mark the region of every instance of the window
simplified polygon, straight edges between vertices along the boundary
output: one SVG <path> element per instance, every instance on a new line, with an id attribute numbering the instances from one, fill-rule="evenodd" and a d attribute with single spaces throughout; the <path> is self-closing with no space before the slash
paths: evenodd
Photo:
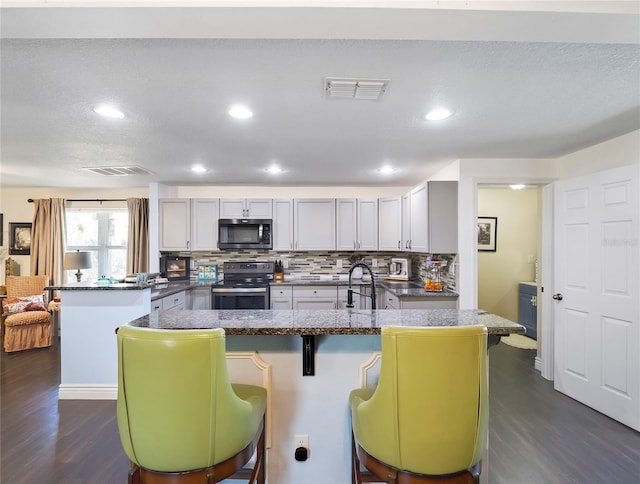
<path id="1" fill-rule="evenodd" d="M 90 252 L 92 259 L 92 269 L 82 269 L 83 281 L 95 282 L 102 275 L 117 278 L 124 278 L 126 274 L 126 256 L 128 229 L 128 213 L 126 209 L 94 209 L 66 208 L 66 235 L 67 251 L 73 251 L 77 250 Z M 68 270 L 66 274 L 66 282 L 76 282 L 74 271 Z"/>

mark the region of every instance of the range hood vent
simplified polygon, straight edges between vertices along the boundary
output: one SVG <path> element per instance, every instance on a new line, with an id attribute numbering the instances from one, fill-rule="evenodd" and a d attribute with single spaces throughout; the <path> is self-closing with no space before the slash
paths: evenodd
<path id="1" fill-rule="evenodd" d="M 380 100 L 386 91 L 388 86 L 389 80 L 375 79 L 339 78 L 325 78 L 325 95 L 327 99 L 348 99 L 371 100 Z"/>
<path id="2" fill-rule="evenodd" d="M 91 167 L 83 167 L 83 170 L 89 171 L 93 173 L 105 176 L 119 176 L 142 175 L 154 175 L 155 173 L 141 167 L 133 165 L 126 166 L 113 166 Z"/>

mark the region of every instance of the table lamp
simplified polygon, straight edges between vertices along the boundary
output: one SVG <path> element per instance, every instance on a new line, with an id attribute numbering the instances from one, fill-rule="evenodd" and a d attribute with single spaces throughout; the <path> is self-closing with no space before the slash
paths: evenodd
<path id="1" fill-rule="evenodd" d="M 64 260 L 64 270 L 70 270 L 77 269 L 76 276 L 77 282 L 81 282 L 82 274 L 80 269 L 87 269 L 92 267 L 91 258 L 91 252 L 81 252 L 78 250 L 75 252 L 66 252 Z"/>

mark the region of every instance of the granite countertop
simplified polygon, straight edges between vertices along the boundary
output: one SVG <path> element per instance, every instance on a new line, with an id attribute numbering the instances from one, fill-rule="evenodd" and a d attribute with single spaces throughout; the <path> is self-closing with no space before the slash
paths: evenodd
<path id="1" fill-rule="evenodd" d="M 125 290 L 138 290 L 151 289 L 151 300 L 155 300 L 193 288 L 202 287 L 210 287 L 213 281 L 176 281 L 164 284 L 152 285 L 154 284 L 140 285 L 132 283 L 119 283 L 107 285 L 87 284 L 71 284 L 59 286 L 51 286 L 44 288 L 47 290 L 58 290 L 65 291 L 70 290 L 79 291 L 93 291 L 98 290 L 102 291 Z"/>
<path id="2" fill-rule="evenodd" d="M 57 290 L 64 291 L 68 290 L 81 291 L 106 290 L 140 290 L 152 288 L 154 287 L 151 285 L 145 285 L 139 286 L 135 284 L 127 283 L 119 283 L 107 285 L 101 285 L 85 283 L 81 283 L 77 284 L 69 284 L 58 286 L 49 286 L 45 287 L 45 290 Z"/>
<path id="3" fill-rule="evenodd" d="M 488 328 L 488 333 L 496 335 L 524 334 L 525 328 L 521 325 L 482 310 L 366 310 L 345 309 L 341 310 L 172 310 L 156 312 L 129 322 L 131 326 L 165 329 L 199 329 L 224 328 L 227 335 L 364 335 L 379 334 L 382 326 L 464 326 L 482 324 Z"/>
<path id="4" fill-rule="evenodd" d="M 452 298 L 460 297 L 458 293 L 450 290 L 438 291 L 425 291 L 421 284 L 416 281 L 408 281 L 400 283 L 383 279 L 376 278 L 376 287 L 384 289 L 401 298 L 431 297 Z M 282 286 L 303 286 L 307 285 L 320 286 L 348 286 L 348 280 L 340 279 L 318 279 L 306 278 L 304 279 L 292 279 L 279 282 L 272 282 L 271 287 Z M 369 286 L 371 281 L 367 279 L 352 279 L 352 286 Z"/>

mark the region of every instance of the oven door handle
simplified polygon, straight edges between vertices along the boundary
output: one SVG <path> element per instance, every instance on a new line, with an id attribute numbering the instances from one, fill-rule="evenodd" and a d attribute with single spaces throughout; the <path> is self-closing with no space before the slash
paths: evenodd
<path id="1" fill-rule="evenodd" d="M 261 288 L 212 288 L 211 293 L 222 293 L 226 294 L 235 293 L 241 294 L 252 293 L 266 293 L 268 288 Z"/>

